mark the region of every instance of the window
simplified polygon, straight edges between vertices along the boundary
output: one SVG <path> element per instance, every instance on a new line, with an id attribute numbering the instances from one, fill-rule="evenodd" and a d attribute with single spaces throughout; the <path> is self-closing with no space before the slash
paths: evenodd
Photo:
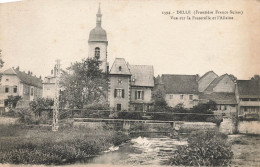
<path id="1" fill-rule="evenodd" d="M 124 98 L 124 89 L 115 89 L 114 92 L 114 97 L 120 97 Z"/>
<path id="2" fill-rule="evenodd" d="M 173 95 L 170 95 L 170 99 L 173 99 Z"/>
<path id="3" fill-rule="evenodd" d="M 31 88 L 31 96 L 33 96 L 34 92 L 33 93 L 33 88 Z"/>
<path id="4" fill-rule="evenodd" d="M 17 87 L 16 85 L 13 89 L 13 93 L 17 93 Z"/>
<path id="5" fill-rule="evenodd" d="M 193 100 L 193 95 L 189 95 L 189 100 Z"/>
<path id="6" fill-rule="evenodd" d="M 122 71 L 122 67 L 120 65 L 119 67 L 119 71 Z"/>
<path id="7" fill-rule="evenodd" d="M 0 100 L 0 104 L 3 104 L 3 100 Z"/>
<path id="8" fill-rule="evenodd" d="M 183 99 L 184 95 L 180 95 L 180 99 Z"/>
<path id="9" fill-rule="evenodd" d="M 5 89 L 5 93 L 8 93 L 9 92 L 9 88 L 7 86 Z"/>
<path id="10" fill-rule="evenodd" d="M 219 105 L 219 110 L 221 110 L 221 105 Z"/>
<path id="11" fill-rule="evenodd" d="M 135 93 L 135 99 L 144 99 L 144 91 L 140 90 L 136 90 Z"/>
<path id="12" fill-rule="evenodd" d="M 8 105 L 8 101 L 6 100 L 4 100 L 4 106 L 7 107 Z"/>
<path id="13" fill-rule="evenodd" d="M 117 104 L 117 111 L 121 111 L 121 104 Z"/>
<path id="14" fill-rule="evenodd" d="M 224 110 L 227 110 L 227 106 L 225 104 L 224 106 Z"/>
<path id="15" fill-rule="evenodd" d="M 97 47 L 95 49 L 95 56 L 96 58 L 100 58 L 100 49 L 101 48 Z"/>
<path id="16" fill-rule="evenodd" d="M 142 99 L 143 97 L 143 91 L 138 91 L 137 96 L 138 99 Z"/>
<path id="17" fill-rule="evenodd" d="M 6 79 L 6 81 L 9 81 L 9 79 Z"/>

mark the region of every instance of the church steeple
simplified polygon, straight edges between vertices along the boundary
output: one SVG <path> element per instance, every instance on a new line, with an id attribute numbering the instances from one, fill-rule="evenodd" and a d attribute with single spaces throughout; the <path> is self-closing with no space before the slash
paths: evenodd
<path id="1" fill-rule="evenodd" d="M 107 38 L 107 34 L 105 30 L 101 27 L 102 16 L 100 7 L 100 3 L 99 2 L 99 7 L 96 16 L 96 27 L 90 31 L 88 43 L 89 45 L 89 58 L 97 57 L 101 58 L 99 60 L 103 63 L 100 65 L 100 69 L 102 69 L 102 71 L 106 73 L 107 71 L 108 62 L 107 61 L 107 47 L 108 43 Z"/>
<path id="2" fill-rule="evenodd" d="M 98 13 L 96 15 L 96 25 L 97 27 L 101 27 L 102 16 L 100 6 L 100 2 L 99 4 Z"/>

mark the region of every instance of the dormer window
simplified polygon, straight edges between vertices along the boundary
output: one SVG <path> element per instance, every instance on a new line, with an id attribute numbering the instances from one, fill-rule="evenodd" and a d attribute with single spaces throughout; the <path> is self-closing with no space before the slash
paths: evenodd
<path id="1" fill-rule="evenodd" d="M 99 60 L 100 56 L 100 49 L 101 48 L 97 47 L 95 49 L 95 58 L 98 58 Z"/>
<path id="2" fill-rule="evenodd" d="M 119 71 L 122 71 L 122 67 L 120 65 L 119 67 Z"/>

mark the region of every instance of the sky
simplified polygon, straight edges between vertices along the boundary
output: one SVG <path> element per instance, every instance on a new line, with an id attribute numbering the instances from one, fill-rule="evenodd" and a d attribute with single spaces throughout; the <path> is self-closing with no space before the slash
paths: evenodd
<path id="1" fill-rule="evenodd" d="M 109 0 L 101 2 L 102 22 L 102 27 L 107 31 L 108 45 L 108 60 L 111 67 L 115 58 L 119 57 L 134 65 L 153 65 L 155 76 L 159 74 L 184 74 L 193 75 L 197 74 L 202 75 L 208 71 L 212 70 L 219 75 L 227 73 L 235 75 L 239 79 L 249 79 L 255 74 L 260 74 L 260 47 L 258 46 L 260 42 L 260 1 L 254 0 L 245 1 L 243 0 L 232 0 L 228 1 L 222 0 L 188 0 L 184 1 L 178 0 L 164 0 L 160 1 L 154 0 Z M 0 47 L 5 64 L 3 70 L 11 67 L 15 67 L 19 66 L 21 71 L 32 71 L 34 75 L 43 77 L 49 75 L 55 63 L 55 59 L 60 59 L 62 68 L 64 69 L 74 62 L 88 57 L 88 40 L 89 32 L 96 26 L 96 15 L 98 8 L 99 1 L 93 0 L 27 0 L 23 1 L 4 3 L 0 3 Z M 218 10 L 222 11 L 231 10 L 243 11 L 243 15 L 236 15 L 234 20 L 210 21 L 201 20 L 199 21 L 178 21 L 170 19 L 170 17 L 162 14 L 162 11 L 175 11 L 178 10 Z"/>

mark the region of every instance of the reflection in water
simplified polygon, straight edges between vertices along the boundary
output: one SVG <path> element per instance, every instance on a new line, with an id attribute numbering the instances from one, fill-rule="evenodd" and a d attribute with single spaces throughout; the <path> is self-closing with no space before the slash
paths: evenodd
<path id="1" fill-rule="evenodd" d="M 126 143 L 123 144 L 118 147 L 112 147 L 108 150 L 102 155 L 93 159 L 90 163 L 97 164 L 105 164 L 126 165 L 159 165 L 170 158 L 177 145 L 186 145 L 187 141 L 184 140 L 182 141 L 165 136 L 155 137 L 144 137 L 138 136 L 140 137 L 135 137 Z"/>

